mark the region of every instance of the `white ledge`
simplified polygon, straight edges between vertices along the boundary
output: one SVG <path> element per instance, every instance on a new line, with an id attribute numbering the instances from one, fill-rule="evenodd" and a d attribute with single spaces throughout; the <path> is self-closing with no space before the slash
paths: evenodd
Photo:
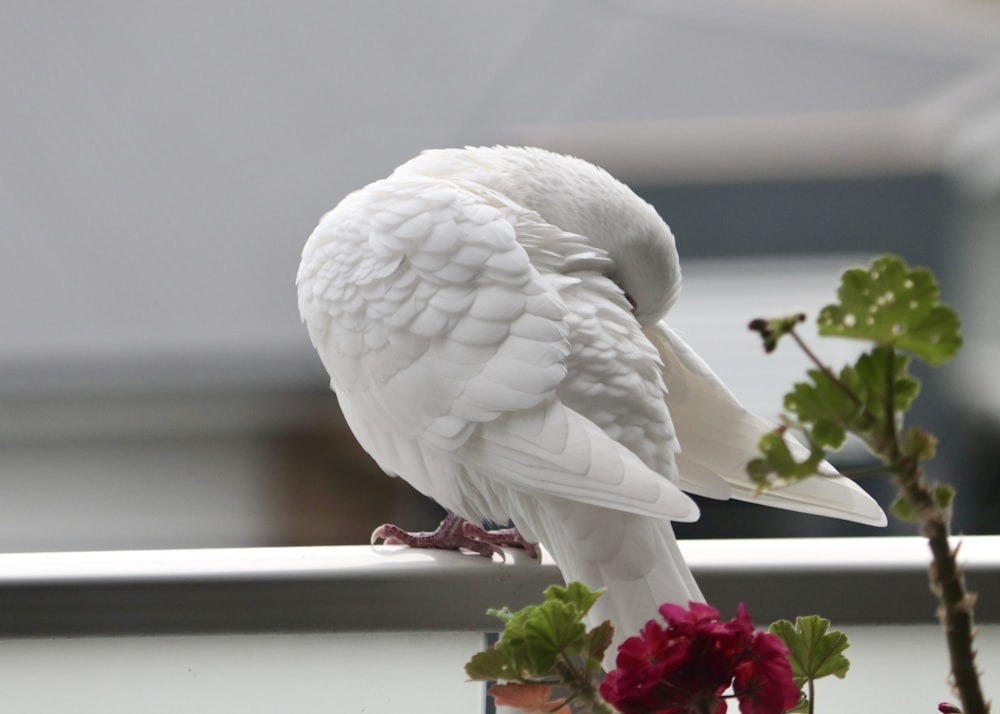
<path id="1" fill-rule="evenodd" d="M 518 607 L 538 600 L 544 587 L 562 580 L 547 556 L 540 565 L 519 552 L 508 552 L 506 562 L 463 553 L 413 550 L 395 547 L 339 547 L 269 548 L 12 554 L 0 554 L 0 636 L 46 636 L 202 632 L 489 630 L 497 623 L 484 610 L 503 605 Z M 684 541 L 680 545 L 708 600 L 726 613 L 743 600 L 759 622 L 817 612 L 840 623 L 879 623 L 934 622 L 935 604 L 926 587 L 929 551 L 923 538 L 876 538 L 729 540 Z M 981 622 L 1000 622 L 1000 536 L 964 537 L 960 555 L 971 588 L 980 594 L 976 615 Z"/>
<path id="2" fill-rule="evenodd" d="M 920 571 L 926 572 L 931 556 L 926 539 L 918 537 L 866 537 L 862 538 L 802 538 L 703 540 L 683 541 L 679 544 L 685 556 L 695 569 L 706 571 L 720 571 L 737 570 L 750 572 L 780 570 L 807 572 L 822 570 Z M 960 544 L 960 560 L 975 570 L 1000 570 L 1000 536 L 953 536 L 953 547 Z"/>

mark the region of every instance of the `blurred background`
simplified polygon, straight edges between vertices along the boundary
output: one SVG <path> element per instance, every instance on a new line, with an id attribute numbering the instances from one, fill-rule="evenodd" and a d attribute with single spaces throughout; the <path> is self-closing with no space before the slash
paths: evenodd
<path id="1" fill-rule="evenodd" d="M 320 216 L 350 191 L 382 176 L 423 148 L 498 143 L 530 144 L 570 153 L 603 165 L 655 204 L 677 235 L 686 289 L 670 320 L 752 409 L 776 416 L 784 392 L 806 363 L 788 347 L 767 358 L 745 325 L 754 316 L 816 310 L 832 298 L 840 270 L 887 250 L 934 269 L 963 317 L 967 345 L 956 362 L 922 376 L 925 388 L 914 418 L 938 434 L 943 445 L 930 471 L 960 486 L 957 532 L 1000 533 L 1000 320 L 1000 5 L 960 0 L 702 0 L 697 3 L 667 0 L 371 3 L 322 1 L 165 3 L 104 0 L 14 2 L 0 10 L 0 551 L 360 543 L 383 520 L 413 528 L 434 526 L 438 513 L 404 484 L 381 475 L 348 433 L 297 314 L 294 278 L 302 245 Z M 874 534 L 870 529 L 728 503 L 706 506 L 702 522 L 679 529 L 686 536 Z M 850 344 L 823 344 L 831 362 L 853 355 Z M 863 483 L 886 504 L 888 485 L 878 476 Z M 864 456 L 849 447 L 840 463 L 862 463 Z"/>

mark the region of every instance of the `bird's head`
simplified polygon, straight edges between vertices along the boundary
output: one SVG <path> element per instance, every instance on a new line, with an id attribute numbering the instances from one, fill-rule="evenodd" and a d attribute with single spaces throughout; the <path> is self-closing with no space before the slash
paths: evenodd
<path id="1" fill-rule="evenodd" d="M 410 173 L 473 181 L 501 193 L 561 229 L 584 236 L 592 245 L 605 251 L 615 266 L 610 276 L 625 293 L 639 322 L 647 325 L 661 319 L 678 297 L 681 285 L 680 267 L 674 238 L 669 228 L 652 206 L 604 170 L 583 160 L 535 148 L 492 147 L 427 151 L 398 169 Z"/>

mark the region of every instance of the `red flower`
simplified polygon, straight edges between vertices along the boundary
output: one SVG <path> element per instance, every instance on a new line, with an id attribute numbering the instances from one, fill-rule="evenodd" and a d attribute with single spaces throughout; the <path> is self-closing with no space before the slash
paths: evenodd
<path id="1" fill-rule="evenodd" d="M 794 683 L 786 649 L 778 637 L 768 633 L 755 631 L 744 606 L 740 604 L 736 617 L 728 622 L 719 622 L 719 612 L 708 605 L 691 602 L 688 610 L 668 603 L 658 609 L 668 626 L 649 620 L 639 636 L 627 639 L 619 648 L 616 668 L 609 673 L 601 686 L 601 695 L 625 714 L 723 714 L 728 710 L 724 692 L 732 686 L 742 714 L 780 714 L 796 705 L 800 690 Z"/>

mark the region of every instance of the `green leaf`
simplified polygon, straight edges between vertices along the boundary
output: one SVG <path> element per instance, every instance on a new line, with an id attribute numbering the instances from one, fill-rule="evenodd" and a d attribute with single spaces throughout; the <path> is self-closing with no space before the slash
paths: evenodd
<path id="1" fill-rule="evenodd" d="M 843 425 L 831 419 L 818 419 L 813 425 L 810 431 L 811 438 L 815 444 L 834 450 L 839 449 L 843 444 L 846 438 L 846 433 Z"/>
<path id="2" fill-rule="evenodd" d="M 551 673 L 559 656 L 570 657 L 580 655 L 590 647 L 596 646 L 602 635 L 593 640 L 588 635 L 582 620 L 601 593 L 574 582 L 565 587 L 551 586 L 545 590 L 545 601 L 539 605 L 531 605 L 512 613 L 508 608 L 492 609 L 488 612 L 504 621 L 506 625 L 499 641 L 493 647 L 499 654 L 476 664 L 477 667 L 491 666 L 495 669 L 502 661 L 508 679 L 545 676 Z"/>
<path id="3" fill-rule="evenodd" d="M 580 611 L 570 605 L 556 601 L 549 601 L 540 606 L 531 618 L 524 623 L 525 643 L 528 649 L 528 657 L 534 672 L 545 673 L 553 668 L 557 657 L 562 653 L 575 654 L 583 650 L 586 644 L 586 629 L 580 620 Z"/>
<path id="4" fill-rule="evenodd" d="M 509 622 L 513 618 L 514 614 L 506 607 L 504 607 L 499 609 L 491 608 L 487 610 L 487 614 L 493 616 L 497 617 L 505 622 Z"/>
<path id="5" fill-rule="evenodd" d="M 796 681 L 803 682 L 832 675 L 841 678 L 845 677 L 849 668 L 849 661 L 843 654 L 849 645 L 846 635 L 836 630 L 829 630 L 830 621 L 817 615 L 797 618 L 794 626 L 789 620 L 779 620 L 771 625 L 770 632 L 780 637 L 790 651 L 789 658 Z"/>
<path id="6" fill-rule="evenodd" d="M 936 484 L 933 490 L 933 498 L 936 506 L 942 511 L 948 511 L 953 503 L 955 492 L 954 488 L 946 484 Z"/>
<path id="7" fill-rule="evenodd" d="M 862 438 L 872 450 L 878 453 L 886 431 L 886 422 L 891 420 L 894 430 L 897 413 L 905 411 L 919 391 L 919 382 L 907 372 L 909 358 L 888 348 L 877 347 L 860 356 L 855 365 L 845 366 L 835 378 L 822 370 L 814 369 L 807 373 L 811 381 L 797 383 L 785 397 L 784 406 L 797 422 L 807 428 L 809 438 L 814 445 L 821 448 L 836 449 L 841 447 L 847 433 L 852 433 Z M 890 389 L 895 410 L 890 414 L 886 414 L 886 404 Z"/>
<path id="8" fill-rule="evenodd" d="M 904 494 L 900 494 L 890 507 L 892 514 L 903 521 L 918 523 L 924 519 L 924 510 Z M 955 494 L 954 488 L 946 484 L 935 484 L 929 493 L 933 502 L 933 506 L 943 512 L 947 512 L 951 507 Z M 928 503 L 927 508 L 933 508 Z"/>
<path id="9" fill-rule="evenodd" d="M 758 441 L 762 457 L 752 460 L 747 467 L 747 472 L 760 491 L 803 479 L 816 473 L 827 449 L 835 450 L 842 446 L 848 433 L 858 435 L 875 454 L 884 454 L 887 434 L 896 432 L 898 415 L 906 411 L 919 391 L 919 381 L 908 373 L 909 357 L 890 348 L 877 347 L 860 356 L 855 364 L 846 366 L 836 375 L 821 369 L 812 369 L 807 372 L 810 381 L 796 383 L 784 399 L 784 406 L 790 416 L 785 422 L 802 428 L 806 433 L 810 447 L 809 456 L 799 462 L 785 440 L 783 427 L 766 434 Z M 930 448 L 927 437 L 922 440 L 914 432 L 910 444 L 922 454 L 927 454 Z M 894 408 L 887 412 L 890 402 Z"/>
<path id="10" fill-rule="evenodd" d="M 565 587 L 554 585 L 547 588 L 544 592 L 546 600 L 559 601 L 576 608 L 581 616 L 586 615 L 597 600 L 603 593 L 605 589 L 592 590 L 582 583 L 574 581 L 570 583 Z"/>
<path id="11" fill-rule="evenodd" d="M 886 348 L 877 348 L 860 357 L 856 366 L 859 375 L 870 386 L 866 395 L 870 411 L 878 404 L 878 413 L 884 414 L 885 394 L 891 381 L 895 411 L 901 413 L 906 412 L 920 391 L 920 381 L 908 373 L 909 359 L 906 355 L 896 353 Z"/>
<path id="12" fill-rule="evenodd" d="M 609 620 L 605 621 L 588 632 L 586 636 L 586 645 L 584 651 L 584 655 L 586 659 L 585 665 L 588 671 L 597 672 L 601 667 L 603 658 L 605 653 L 612 643 L 614 629 Z"/>
<path id="13" fill-rule="evenodd" d="M 800 699 L 797 705 L 790 710 L 789 710 L 788 714 L 806 714 L 810 711 L 808 701 L 804 693 L 800 693 Z"/>
<path id="14" fill-rule="evenodd" d="M 861 355 L 854 367 L 854 375 L 847 376 L 854 388 L 860 392 L 868 411 L 880 419 L 885 417 L 885 400 L 891 380 L 894 407 L 897 412 L 905 412 L 918 394 L 920 387 L 920 381 L 908 374 L 909 358 L 902 354 L 898 354 L 887 348 L 878 347 L 869 352 Z"/>
<path id="15" fill-rule="evenodd" d="M 890 506 L 890 512 L 896 517 L 904 521 L 918 523 L 922 520 L 921 515 L 921 509 L 908 497 L 904 494 L 900 494 Z"/>
<path id="16" fill-rule="evenodd" d="M 851 399 L 845 389 L 820 369 L 809 370 L 807 374 L 812 381 L 796 383 L 784 399 L 784 407 L 803 425 L 812 425 L 811 437 L 818 446 L 834 449 L 842 447 L 848 429 L 857 430 L 863 406 Z M 849 375 L 842 371 L 840 377 L 842 384 Z"/>
<path id="17" fill-rule="evenodd" d="M 784 428 L 779 428 L 763 435 L 757 444 L 764 457 L 751 460 L 747 466 L 748 475 L 756 485 L 759 492 L 803 479 L 816 474 L 825 454 L 821 449 L 812 449 L 808 457 L 799 462 L 791 452 L 784 435 Z"/>
<path id="18" fill-rule="evenodd" d="M 475 654 L 465 666 L 465 670 L 470 679 L 480 681 L 505 680 L 516 680 L 519 676 L 518 670 L 514 667 L 508 652 L 505 648 L 495 646 Z"/>
<path id="19" fill-rule="evenodd" d="M 856 268 L 844 272 L 838 292 L 839 303 L 826 306 L 820 313 L 818 320 L 820 334 L 870 340 L 883 347 L 898 347 L 933 365 L 938 365 L 954 357 L 962 344 L 959 318 L 951 307 L 939 302 L 940 289 L 931 272 L 923 268 L 910 268 L 900 257 L 887 255 L 876 258 L 868 269 Z"/>
<path id="20" fill-rule="evenodd" d="M 937 439 L 931 434 L 916 426 L 911 426 L 904 434 L 901 447 L 904 454 L 921 461 L 925 461 L 933 458 L 936 450 Z"/>

